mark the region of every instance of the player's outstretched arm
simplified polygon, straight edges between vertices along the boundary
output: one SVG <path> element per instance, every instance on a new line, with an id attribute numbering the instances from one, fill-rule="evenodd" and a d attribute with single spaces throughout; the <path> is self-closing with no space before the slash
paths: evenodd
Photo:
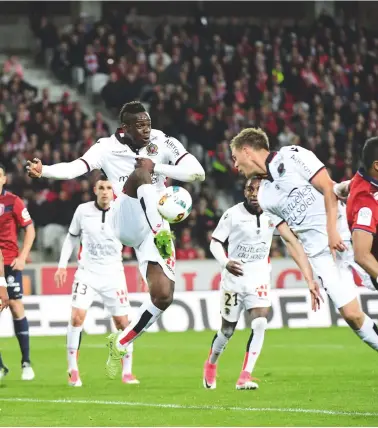
<path id="1" fill-rule="evenodd" d="M 5 279 L 4 260 L 1 250 L 0 251 L 0 312 L 9 306 L 9 297 L 7 291 L 7 284 Z"/>
<path id="2" fill-rule="evenodd" d="M 302 273 L 308 285 L 311 294 L 312 304 L 312 309 L 315 311 L 320 308 L 320 300 L 324 301 L 320 293 L 319 286 L 313 277 L 313 272 L 307 256 L 301 244 L 289 227 L 286 222 L 283 222 L 276 227 L 281 236 L 284 240 L 286 244 L 288 251 L 298 266 Z"/>
<path id="3" fill-rule="evenodd" d="M 35 178 L 39 178 L 41 177 L 59 180 L 67 180 L 75 178 L 80 176 L 88 172 L 88 166 L 82 159 L 78 159 L 74 161 L 67 163 L 60 163 L 53 165 L 43 165 L 41 161 L 37 157 L 31 161 L 28 161 L 26 168 L 30 177 Z"/>
<path id="4" fill-rule="evenodd" d="M 175 165 L 159 164 L 155 164 L 154 172 L 176 180 L 184 182 L 203 181 L 205 180 L 205 172 L 202 166 L 196 158 L 192 154 L 186 153 Z"/>

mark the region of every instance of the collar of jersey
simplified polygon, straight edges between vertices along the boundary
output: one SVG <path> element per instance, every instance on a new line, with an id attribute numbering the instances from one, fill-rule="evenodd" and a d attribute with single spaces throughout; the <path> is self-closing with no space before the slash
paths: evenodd
<path id="1" fill-rule="evenodd" d="M 270 180 L 268 181 L 273 182 L 274 180 L 274 179 L 271 174 L 269 166 L 273 159 L 277 154 L 277 152 L 270 152 L 267 158 L 265 163 L 267 172 L 267 177 L 264 179 Z"/>
<path id="2" fill-rule="evenodd" d="M 107 209 L 106 210 L 101 208 L 98 204 L 96 200 L 94 203 L 96 208 L 101 211 L 104 212 L 105 212 L 109 211 L 110 207 Z"/>
<path id="3" fill-rule="evenodd" d="M 1 196 L 4 196 L 6 192 L 6 191 L 3 187 L 1 194 Z"/>
<path id="4" fill-rule="evenodd" d="M 363 167 L 358 170 L 358 173 L 362 178 L 370 183 L 375 186 L 378 187 L 378 180 L 373 178 L 367 174 Z"/>

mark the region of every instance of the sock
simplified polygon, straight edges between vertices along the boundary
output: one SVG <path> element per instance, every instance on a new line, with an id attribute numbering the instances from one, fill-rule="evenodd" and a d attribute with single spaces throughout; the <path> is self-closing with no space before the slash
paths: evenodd
<path id="1" fill-rule="evenodd" d="M 126 349 L 128 345 L 134 341 L 138 337 L 146 331 L 161 315 L 163 311 L 156 307 L 150 299 L 142 305 L 134 321 L 128 325 L 124 331 L 120 334 L 118 338 L 117 345 L 120 349 Z"/>
<path id="2" fill-rule="evenodd" d="M 82 326 L 78 327 L 73 326 L 69 322 L 67 333 L 67 352 L 68 370 L 78 370 L 78 352 L 80 347 L 82 334 Z"/>
<path id="3" fill-rule="evenodd" d="M 3 367 L 4 367 L 4 365 L 1 354 L 0 352 L 0 368 Z"/>
<path id="4" fill-rule="evenodd" d="M 355 330 L 356 334 L 366 343 L 372 348 L 378 351 L 378 328 L 377 326 L 371 318 L 365 314 L 365 318 L 364 322 L 362 326 L 359 330 Z"/>
<path id="5" fill-rule="evenodd" d="M 161 228 L 163 224 L 163 220 L 157 209 L 158 197 L 157 193 L 155 189 L 152 184 L 142 184 L 137 190 L 137 194 L 148 223 L 152 231 L 156 234 Z"/>
<path id="6" fill-rule="evenodd" d="M 122 376 L 132 374 L 132 370 L 133 350 L 133 343 L 131 343 L 127 346 L 126 351 L 127 349 L 127 354 L 123 357 L 122 362 Z"/>
<path id="7" fill-rule="evenodd" d="M 252 330 L 250 337 L 247 344 L 246 352 L 243 364 L 242 370 L 247 372 L 252 373 L 256 363 L 261 351 L 263 345 L 265 332 L 267 325 L 267 319 L 263 317 L 260 317 L 253 320 L 251 324 Z"/>
<path id="8" fill-rule="evenodd" d="M 227 343 L 228 343 L 229 339 L 223 334 L 221 330 L 219 330 L 214 336 L 208 360 L 211 364 L 216 364 L 218 359 L 224 350 Z"/>
<path id="9" fill-rule="evenodd" d="M 26 317 L 20 319 L 13 319 L 15 333 L 18 340 L 22 356 L 21 364 L 26 363 L 30 363 L 30 355 L 29 332 L 29 325 Z"/>

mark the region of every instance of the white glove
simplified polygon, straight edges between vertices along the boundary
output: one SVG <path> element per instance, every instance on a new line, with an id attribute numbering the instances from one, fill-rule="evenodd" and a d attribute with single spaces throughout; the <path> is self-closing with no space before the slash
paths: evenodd
<path id="1" fill-rule="evenodd" d="M 350 189 L 349 188 L 351 181 L 352 180 L 348 180 L 343 182 L 334 184 L 333 190 L 336 195 L 341 201 L 346 202 L 347 199 L 349 194 Z"/>

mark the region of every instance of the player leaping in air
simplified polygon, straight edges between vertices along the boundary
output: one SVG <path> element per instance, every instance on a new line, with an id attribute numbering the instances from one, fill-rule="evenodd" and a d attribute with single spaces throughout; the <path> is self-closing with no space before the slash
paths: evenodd
<path id="1" fill-rule="evenodd" d="M 240 132 L 231 142 L 232 155 L 236 166 L 240 172 L 248 177 L 259 175 L 264 177 L 258 195 L 259 205 L 270 217 L 277 228 L 285 222 L 299 238 L 315 273 L 319 278 L 326 292 L 345 320 L 357 335 L 373 349 L 378 350 L 378 329 L 370 317 L 363 312 L 358 299 L 352 271 L 350 267 L 354 257 L 351 242 L 351 237 L 347 222 L 345 208 L 341 206 L 333 192 L 334 184 L 324 166 L 313 153 L 301 147 L 295 146 L 284 147 L 279 152 L 270 152 L 268 136 L 260 129 L 248 128 Z"/>
<path id="2" fill-rule="evenodd" d="M 187 152 L 179 141 L 166 135 L 160 130 L 151 129 L 151 118 L 141 103 L 135 101 L 126 104 L 121 108 L 120 117 L 121 127 L 110 138 L 102 138 L 87 151 L 81 158 L 69 163 L 61 163 L 50 166 L 42 165 L 40 160 L 36 159 L 28 163 L 27 169 L 31 177 L 42 177 L 65 180 L 75 178 L 95 169 L 103 170 L 111 183 L 117 198 L 114 204 L 113 225 L 116 235 L 124 245 L 134 247 L 138 259 L 140 272 L 149 286 L 150 298 L 141 307 L 138 314 L 133 321 L 123 332 L 111 334 L 108 339 L 109 355 L 106 366 L 109 378 L 115 378 L 128 345 L 148 329 L 170 305 L 173 299 L 175 277 L 174 264 L 174 249 L 169 224 L 163 220 L 157 209 L 158 193 L 164 191 L 166 177 L 186 182 L 205 179 L 204 169 L 195 157 Z"/>

